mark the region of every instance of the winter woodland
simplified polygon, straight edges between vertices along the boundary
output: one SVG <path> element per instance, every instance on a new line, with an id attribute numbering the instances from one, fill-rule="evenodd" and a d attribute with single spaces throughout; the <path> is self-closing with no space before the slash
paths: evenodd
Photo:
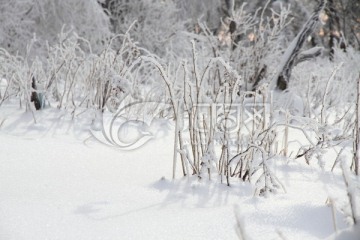
<path id="1" fill-rule="evenodd" d="M 0 208 L 7 208 L 0 220 L 0 239 L 7 239 L 78 239 L 247 239 L 321 239 L 360 239 L 360 2 L 356 0 L 255 0 L 251 1 L 237 0 L 41 0 L 1 0 L 0 5 L 0 161 L 1 174 L 0 193 L 5 199 Z M 282 207 L 298 222 L 293 227 L 275 217 Z M 73 215 L 85 217 L 71 220 L 64 212 L 53 212 L 58 203 L 58 211 L 74 205 Z M 68 217 L 77 227 L 62 227 L 58 216 Z M 45 224 L 49 229 L 30 230 L 33 219 L 38 224 Z M 152 225 L 151 221 L 162 221 L 161 216 L 166 219 L 163 223 L 168 232 Z M 99 185 L 99 195 L 79 194 Z M 87 171 L 82 164 L 95 173 L 90 181 L 86 181 Z M 130 219 L 122 223 L 117 213 L 122 211 Z M 183 222 L 178 224 L 171 218 L 176 213 Z M 39 211 L 30 211 L 26 204 L 34 204 Z M 62 172 L 75 172 L 67 181 Z M 23 213 L 30 223 L 17 221 Z M 86 220 L 107 220 L 106 226 L 99 223 Z M 63 188 L 75 194 L 60 194 Z M 212 227 L 212 215 L 219 225 Z M 60 147 L 68 146 L 73 155 Z M 96 169 L 109 173 L 100 176 Z M 59 197 L 46 201 L 52 194 Z M 47 225 L 38 219 L 49 219 Z M 267 217 L 271 223 L 265 228 Z M 53 177 L 46 172 L 55 171 Z M 85 187 L 77 189 L 77 183 Z M 126 194 L 117 200 L 118 194 Z"/>

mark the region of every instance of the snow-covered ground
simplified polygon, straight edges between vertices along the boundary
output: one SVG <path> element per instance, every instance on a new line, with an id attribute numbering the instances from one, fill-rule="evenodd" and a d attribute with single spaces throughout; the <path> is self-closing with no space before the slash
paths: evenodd
<path id="1" fill-rule="evenodd" d="M 239 239 L 236 233 L 236 215 L 249 239 L 329 239 L 335 231 L 331 204 L 327 201 L 329 196 L 336 197 L 342 194 L 344 184 L 340 172 L 333 174 L 322 170 L 316 163 L 308 165 L 301 159 L 290 161 L 279 159 L 274 164 L 276 175 L 285 187 L 286 193 L 282 191 L 265 198 L 254 196 L 254 189 L 249 183 L 233 180 L 231 188 L 214 180 L 198 180 L 194 177 L 184 178 L 178 172 L 176 180 L 172 180 L 172 163 L 173 135 L 171 129 L 140 148 L 132 151 L 124 151 L 106 146 L 90 138 L 90 118 L 84 113 L 72 119 L 71 113 L 51 108 L 36 112 L 37 123 L 35 125 L 31 113 L 10 105 L 3 105 L 0 110 L 0 240 L 59 240 L 167 239 Z M 341 230 L 348 226 L 342 213 L 335 211 L 336 229 Z M 349 239 L 357 239 L 359 232 L 351 232 Z"/>

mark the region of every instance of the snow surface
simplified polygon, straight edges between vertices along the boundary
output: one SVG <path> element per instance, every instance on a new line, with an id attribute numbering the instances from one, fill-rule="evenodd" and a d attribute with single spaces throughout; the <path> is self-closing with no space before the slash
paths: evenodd
<path id="1" fill-rule="evenodd" d="M 286 193 L 281 191 L 266 198 L 253 196 L 254 188 L 249 183 L 233 180 L 231 188 L 221 184 L 214 180 L 198 180 L 194 177 L 183 178 L 178 171 L 176 180 L 171 180 L 173 139 L 172 128 L 165 130 L 163 136 L 155 138 L 139 149 L 131 151 L 124 151 L 106 146 L 89 138 L 89 131 L 91 124 L 89 113 L 80 114 L 73 119 L 70 113 L 60 110 L 50 108 L 36 113 L 37 123 L 34 123 L 31 113 L 20 110 L 13 106 L 2 106 L 0 110 L 0 240 L 64 239 L 68 240 L 159 239 L 237 239 L 235 210 L 243 223 L 246 234 L 252 239 L 333 239 L 335 231 L 332 216 L 332 208 L 326 203 L 332 189 L 341 189 L 341 174 L 333 175 L 323 171 L 317 164 L 306 165 L 304 160 L 289 161 L 280 159 L 273 163 L 276 175 L 285 187 Z M 342 213 L 336 211 L 336 222 L 338 230 L 345 230 L 348 226 Z M 341 234 L 351 237 L 338 239 L 358 239 L 358 229 L 350 229 Z"/>

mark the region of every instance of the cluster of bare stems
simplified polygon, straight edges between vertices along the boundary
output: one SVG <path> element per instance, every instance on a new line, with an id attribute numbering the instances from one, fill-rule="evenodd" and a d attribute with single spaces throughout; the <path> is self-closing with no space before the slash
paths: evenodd
<path id="1" fill-rule="evenodd" d="M 13 56 L 3 49 L 0 49 L 0 69 L 1 75 L 7 82 L 6 88 L 2 93 L 0 97 L 0 106 L 7 100 L 15 98 L 20 100 L 20 106 L 25 104 L 26 108 L 34 113 L 35 108 L 31 102 L 35 98 L 41 98 L 44 102 L 40 108 L 42 108 L 50 102 L 55 102 L 58 108 L 70 109 L 75 114 L 76 109 L 94 109 L 103 112 L 107 106 L 105 104 L 112 104 L 111 108 L 116 109 L 121 101 L 130 93 L 130 85 L 135 82 L 134 76 L 146 66 L 140 66 L 136 60 L 139 59 L 140 51 L 136 44 L 134 44 L 127 33 L 122 35 L 115 36 L 109 43 L 107 47 L 99 54 L 92 54 L 91 47 L 88 41 L 71 32 L 63 32 L 59 35 L 59 43 L 53 46 L 49 47 L 45 63 L 37 58 L 29 64 L 27 57 Z M 114 41 L 121 44 L 119 50 L 114 50 L 112 47 Z M 30 43 L 28 51 L 32 48 Z M 35 114 L 33 114 L 35 122 L 36 121 Z"/>

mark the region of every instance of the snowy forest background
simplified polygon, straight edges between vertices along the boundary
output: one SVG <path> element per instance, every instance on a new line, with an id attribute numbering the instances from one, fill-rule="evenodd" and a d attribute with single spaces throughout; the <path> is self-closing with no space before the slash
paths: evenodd
<path id="1" fill-rule="evenodd" d="M 274 171 L 277 162 L 300 162 L 337 177 L 340 190 L 334 191 L 337 197 L 328 197 L 327 204 L 342 215 L 349 227 L 358 226 L 360 219 L 359 171 L 360 145 L 360 2 L 356 0 L 268 0 L 136 0 L 41 0 L 1 0 L 0 8 L 0 111 L 19 108 L 32 116 L 29 120 L 36 126 L 42 113 L 54 109 L 65 111 L 74 119 L 85 117 L 91 121 L 89 128 L 91 135 L 86 141 L 96 140 L 120 149 L 140 151 L 154 136 L 149 130 L 151 126 L 172 133 L 172 157 L 166 160 L 172 163 L 171 175 L 173 179 L 187 177 L 194 181 L 214 181 L 227 186 L 237 186 L 238 181 L 252 183 L 254 196 L 268 197 L 274 194 L 287 192 L 286 187 Z M 236 230 L 240 239 L 251 239 L 251 235 L 244 227 L 242 217 L 237 216 Z M 134 125 L 141 136 L 126 135 Z M 0 120 L 0 128 L 6 129 L 6 113 Z M 353 227 L 353 237 L 360 233 L 359 228 Z"/>

